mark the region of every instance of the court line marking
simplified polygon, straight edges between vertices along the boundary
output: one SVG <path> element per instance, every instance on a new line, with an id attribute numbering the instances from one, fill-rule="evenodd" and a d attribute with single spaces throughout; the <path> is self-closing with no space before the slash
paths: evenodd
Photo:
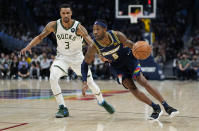
<path id="1" fill-rule="evenodd" d="M 7 122 L 0 122 L 0 123 L 4 123 L 13 124 L 22 124 L 20 123 Z"/>
<path id="2" fill-rule="evenodd" d="M 12 128 L 16 128 L 16 127 L 23 126 L 23 125 L 26 125 L 30 123 L 19 123 L 17 125 L 11 126 L 10 127 L 7 127 L 2 129 L 0 129 L 0 131 L 7 130 Z M 0 123 L 9 123 L 9 122 L 0 122 Z M 10 124 L 14 124 L 14 123 L 10 123 Z M 15 123 L 16 124 L 16 123 Z"/>
<path id="3" fill-rule="evenodd" d="M 199 116 L 187 116 L 183 115 L 185 116 L 181 115 L 176 116 L 174 117 L 181 117 L 190 118 L 194 118 L 199 119 Z M 128 112 L 116 111 L 118 113 L 122 113 L 120 114 L 125 113 L 139 114 L 144 114 L 146 113 L 134 112 Z M 74 110 L 87 111 L 95 111 L 97 110 L 89 110 L 75 109 L 71 109 Z M 96 111 L 98 112 L 105 112 L 107 111 Z M 167 115 L 161 115 L 164 116 L 169 116 Z"/>
<path id="4" fill-rule="evenodd" d="M 71 108 L 68 110 L 75 110 L 84 111 L 88 111 L 103 112 L 107 112 L 105 111 L 101 111 L 97 110 L 87 109 L 85 110 L 84 108 L 84 110 L 76 108 Z M 174 117 L 188 118 L 192 118 L 199 119 L 199 116 L 189 116 L 183 115 L 179 115 Z M 144 114 L 146 113 L 134 112 L 129 112 L 115 111 L 118 113 L 125 113 L 140 114 Z M 30 107 L 32 108 L 28 107 L 21 107 L 21 108 L 25 109 L 23 108 L 30 109 L 46 109 L 44 110 L 48 109 L 52 109 L 50 108 L 34 108 Z M 0 107 L 1 108 L 18 108 L 16 107 Z M 167 115 L 161 115 L 164 116 L 169 116 Z M 54 110 L 53 107 L 52 110 Z M 20 109 L 19 107 L 18 109 Z"/>

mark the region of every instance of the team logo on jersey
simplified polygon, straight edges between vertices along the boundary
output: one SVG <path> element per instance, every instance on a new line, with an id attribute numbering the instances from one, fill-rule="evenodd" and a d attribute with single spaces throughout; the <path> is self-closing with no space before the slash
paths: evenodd
<path id="1" fill-rule="evenodd" d="M 76 31 L 75 30 L 73 27 L 71 30 L 72 33 Z"/>

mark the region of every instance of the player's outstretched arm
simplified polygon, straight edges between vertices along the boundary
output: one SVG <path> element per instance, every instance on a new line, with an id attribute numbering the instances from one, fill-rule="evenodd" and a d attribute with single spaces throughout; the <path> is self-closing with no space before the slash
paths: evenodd
<path id="1" fill-rule="evenodd" d="M 49 22 L 40 34 L 33 39 L 27 46 L 20 51 L 20 55 L 21 53 L 22 55 L 26 53 L 26 51 L 29 51 L 31 54 L 31 48 L 37 45 L 38 44 L 47 36 L 52 32 L 55 32 L 56 28 L 56 21 L 51 21 L 53 22 Z"/>
<path id="2" fill-rule="evenodd" d="M 134 44 L 133 42 L 126 37 L 123 33 L 119 31 L 115 31 L 116 34 L 120 42 L 124 44 L 126 46 L 132 49 Z"/>
<path id="3" fill-rule="evenodd" d="M 85 56 L 85 61 L 87 64 L 91 64 L 94 59 L 95 55 L 95 54 L 97 51 L 94 45 L 94 42 L 90 36 L 85 28 L 86 27 L 84 27 L 80 24 L 79 24 L 77 32 L 78 35 L 81 35 L 88 44 L 88 48 L 87 52 Z"/>
<path id="4" fill-rule="evenodd" d="M 81 71 L 83 84 L 82 87 L 82 95 L 85 96 L 86 92 L 86 91 L 88 88 L 87 82 L 88 68 L 88 64 L 91 64 L 94 59 L 96 51 L 96 49 L 94 45 L 94 42 L 89 35 L 86 29 L 80 24 L 79 24 L 77 32 L 77 34 L 82 36 L 87 43 L 88 44 L 88 48 L 86 53 L 85 58 L 81 65 Z"/>
<path id="5" fill-rule="evenodd" d="M 85 96 L 85 93 L 88 88 L 87 82 L 88 68 L 88 64 L 91 64 L 94 59 L 96 51 L 96 49 L 94 45 L 90 44 L 88 47 L 85 57 L 85 59 L 83 61 L 81 65 L 81 71 L 83 84 L 82 87 L 82 95 Z"/>
<path id="6" fill-rule="evenodd" d="M 82 36 L 87 43 L 88 45 L 93 44 L 94 44 L 94 42 L 90 36 L 85 28 L 85 27 L 80 24 L 79 25 L 77 29 L 77 34 Z"/>

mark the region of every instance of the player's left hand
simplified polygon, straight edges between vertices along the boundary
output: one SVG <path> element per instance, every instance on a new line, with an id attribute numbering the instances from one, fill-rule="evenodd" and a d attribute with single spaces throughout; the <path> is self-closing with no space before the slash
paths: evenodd
<path id="1" fill-rule="evenodd" d="M 31 55 L 32 54 L 31 49 L 29 49 L 27 47 L 23 48 L 20 52 L 20 55 L 26 55 L 24 54 L 28 51 Z"/>
<path id="2" fill-rule="evenodd" d="M 83 82 L 82 89 L 82 95 L 85 96 L 86 96 L 86 91 L 88 88 L 88 86 L 87 82 Z"/>
<path id="3" fill-rule="evenodd" d="M 106 62 L 107 62 L 111 63 L 112 61 L 107 59 L 103 56 L 102 55 L 98 55 L 101 60 L 101 61 Z"/>

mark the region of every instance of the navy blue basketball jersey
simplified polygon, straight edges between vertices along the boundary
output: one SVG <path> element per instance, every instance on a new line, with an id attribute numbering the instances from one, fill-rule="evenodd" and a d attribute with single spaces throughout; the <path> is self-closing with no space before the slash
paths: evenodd
<path id="1" fill-rule="evenodd" d="M 95 47 L 96 47 L 99 54 L 103 56 L 107 59 L 112 61 L 111 64 L 115 64 L 114 65 L 123 63 L 123 62 L 125 58 L 126 55 L 127 57 L 127 54 L 131 53 L 131 49 L 127 47 L 123 47 L 125 46 L 120 42 L 115 33 L 111 30 L 107 31 L 109 35 L 110 39 L 111 37 L 112 42 L 111 44 L 107 46 L 102 44 L 103 43 L 98 42 L 97 40 L 93 38 L 93 39 L 95 43 Z"/>
<path id="2" fill-rule="evenodd" d="M 114 31 L 109 30 L 108 32 L 110 39 L 111 37 L 112 42 L 110 45 L 106 46 L 93 39 L 95 43 L 95 47 L 97 48 L 99 54 L 100 54 L 103 56 L 107 59 L 112 61 L 110 64 L 110 69 L 114 76 L 115 75 L 117 77 L 120 75 L 122 75 L 122 79 L 127 78 L 137 77 L 140 74 L 141 68 L 138 60 L 133 56 L 132 51 L 129 47 L 124 47 L 124 46 L 119 40 L 114 32 Z"/>
<path id="3" fill-rule="evenodd" d="M 121 58 L 124 54 L 124 53 L 129 51 L 130 49 L 128 47 L 124 47 L 122 43 L 120 43 L 119 39 L 117 37 L 114 33 L 114 32 L 110 30 L 108 31 L 107 31 L 112 42 L 111 44 L 107 46 L 102 44 L 95 39 L 94 38 L 95 46 L 96 47 L 99 54 L 112 61 L 112 62 L 116 61 Z"/>

